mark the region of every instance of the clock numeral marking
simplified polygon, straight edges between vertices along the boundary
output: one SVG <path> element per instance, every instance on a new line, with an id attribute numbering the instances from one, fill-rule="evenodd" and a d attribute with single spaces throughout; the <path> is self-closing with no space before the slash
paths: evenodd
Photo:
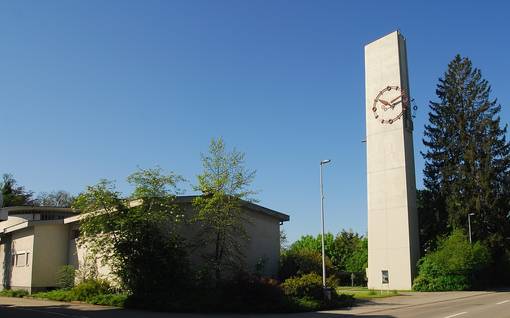
<path id="1" fill-rule="evenodd" d="M 401 118 L 405 118 L 405 113 L 407 112 L 409 105 L 409 97 L 404 89 L 398 86 L 390 86 L 388 85 L 379 92 L 375 98 L 372 109 L 375 119 L 382 124 L 392 124 Z M 401 111 L 390 118 L 381 118 L 381 115 L 387 114 L 388 117 L 395 112 L 398 104 L 402 105 L 401 106 Z M 395 90 L 398 96 L 392 96 L 393 94 L 387 94 L 391 96 L 390 97 L 385 100 L 380 99 L 385 96 L 385 93 Z M 381 108 L 384 112 L 389 111 L 388 114 L 386 113 L 379 114 Z M 378 103 L 384 104 L 379 106 L 378 107 Z"/>

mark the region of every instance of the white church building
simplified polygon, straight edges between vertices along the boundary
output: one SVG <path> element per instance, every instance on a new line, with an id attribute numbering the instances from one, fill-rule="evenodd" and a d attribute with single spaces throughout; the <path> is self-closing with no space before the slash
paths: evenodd
<path id="1" fill-rule="evenodd" d="M 57 273 L 62 266 L 71 265 L 78 269 L 86 262 L 87 250 L 77 244 L 79 237 L 79 226 L 80 214 L 75 210 L 67 208 L 23 206 L 0 208 L 0 275 L 2 283 L 0 289 L 22 289 L 31 292 L 50 289 L 57 286 Z M 245 229 L 249 237 L 245 253 L 247 271 L 254 272 L 259 261 L 264 260 L 264 274 L 268 276 L 277 276 L 280 253 L 280 225 L 289 220 L 290 216 L 243 200 L 242 207 L 244 215 L 247 220 Z M 187 211 L 193 208 L 191 203 L 194 196 L 179 196 L 176 201 Z M 104 268 L 98 268 L 99 274 L 108 275 L 108 270 Z M 197 256 L 191 255 L 192 261 L 199 260 Z"/>

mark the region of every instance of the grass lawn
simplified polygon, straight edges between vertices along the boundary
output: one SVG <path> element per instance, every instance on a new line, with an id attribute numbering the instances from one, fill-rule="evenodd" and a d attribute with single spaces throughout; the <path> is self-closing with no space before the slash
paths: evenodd
<path id="1" fill-rule="evenodd" d="M 381 298 L 395 296 L 399 295 L 398 291 L 394 290 L 370 290 L 366 287 L 351 287 L 343 286 L 336 289 L 338 293 L 348 294 L 352 295 L 356 299 L 360 299 Z"/>

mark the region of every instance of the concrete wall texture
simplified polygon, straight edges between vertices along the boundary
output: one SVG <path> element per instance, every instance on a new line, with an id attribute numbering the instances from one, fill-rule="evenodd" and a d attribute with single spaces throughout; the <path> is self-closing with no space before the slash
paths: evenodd
<path id="1" fill-rule="evenodd" d="M 412 281 L 415 274 L 415 267 L 419 254 L 413 143 L 412 138 L 412 119 L 407 109 L 402 117 L 397 118 L 405 101 L 398 102 L 403 91 L 409 99 L 409 89 L 405 40 L 403 36 L 396 31 L 365 46 L 366 121 L 368 224 L 368 287 L 376 289 L 389 289 L 408 290 L 412 288 Z M 383 283 L 383 271 L 387 271 L 388 282 Z M 386 89 L 390 86 L 399 88 Z M 394 119 L 390 124 L 387 119 Z"/>

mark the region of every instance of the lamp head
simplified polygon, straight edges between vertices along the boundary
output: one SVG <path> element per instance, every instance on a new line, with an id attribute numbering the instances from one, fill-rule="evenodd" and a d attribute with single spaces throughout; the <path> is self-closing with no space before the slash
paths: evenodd
<path id="1" fill-rule="evenodd" d="M 323 165 L 328 163 L 332 161 L 329 159 L 325 159 L 327 160 L 322 160 L 320 163 L 320 165 Z"/>

